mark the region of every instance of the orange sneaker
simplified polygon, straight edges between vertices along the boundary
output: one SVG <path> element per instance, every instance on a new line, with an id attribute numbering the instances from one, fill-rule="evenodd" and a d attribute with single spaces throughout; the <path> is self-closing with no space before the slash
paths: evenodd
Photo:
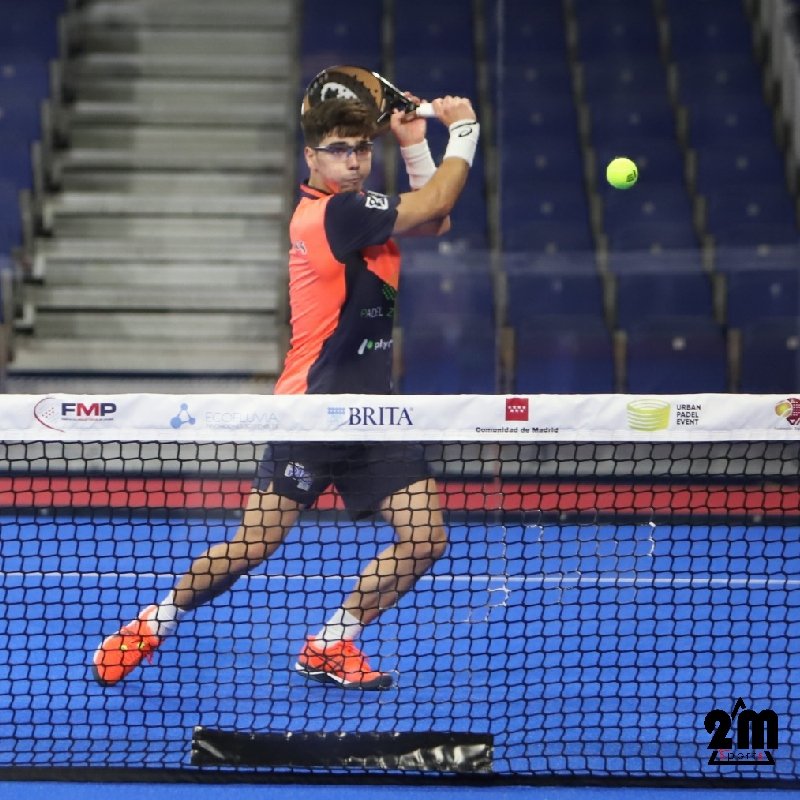
<path id="1" fill-rule="evenodd" d="M 96 681 L 104 686 L 113 686 L 124 678 L 139 665 L 144 658 L 152 663 L 153 651 L 160 645 L 160 640 L 152 631 L 150 624 L 146 618 L 152 614 L 156 606 L 149 606 L 140 613 L 137 619 L 124 626 L 117 632 L 104 640 L 94 654 L 92 670 Z"/>
<path id="2" fill-rule="evenodd" d="M 326 684 L 335 684 L 345 689 L 381 690 L 390 688 L 393 682 L 391 674 L 372 670 L 365 656 L 352 641 L 340 641 L 322 646 L 309 636 L 295 666 L 295 670 L 306 678 Z"/>

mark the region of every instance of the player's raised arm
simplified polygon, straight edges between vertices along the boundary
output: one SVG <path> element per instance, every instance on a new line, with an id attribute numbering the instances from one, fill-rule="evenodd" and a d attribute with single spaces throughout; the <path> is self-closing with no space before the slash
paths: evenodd
<path id="1" fill-rule="evenodd" d="M 447 96 L 431 102 L 437 119 L 449 128 L 450 136 L 442 163 L 422 186 L 414 191 L 401 194 L 397 217 L 393 230 L 395 234 L 404 233 L 432 221 L 440 221 L 448 216 L 465 185 L 468 173 L 473 161 L 479 137 L 479 126 L 470 99 Z"/>

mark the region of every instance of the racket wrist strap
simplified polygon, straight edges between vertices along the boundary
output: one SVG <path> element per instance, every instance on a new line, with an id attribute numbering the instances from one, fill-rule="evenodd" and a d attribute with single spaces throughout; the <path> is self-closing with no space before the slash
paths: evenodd
<path id="1" fill-rule="evenodd" d="M 426 138 L 422 142 L 400 148 L 400 152 L 406 167 L 410 188 L 414 190 L 419 189 L 427 183 L 436 171 L 436 167 Z"/>
<path id="2" fill-rule="evenodd" d="M 462 158 L 471 167 L 473 162 L 480 134 L 480 124 L 474 120 L 461 120 L 451 124 L 449 128 L 450 134 L 448 143 L 443 158 L 454 157 Z"/>

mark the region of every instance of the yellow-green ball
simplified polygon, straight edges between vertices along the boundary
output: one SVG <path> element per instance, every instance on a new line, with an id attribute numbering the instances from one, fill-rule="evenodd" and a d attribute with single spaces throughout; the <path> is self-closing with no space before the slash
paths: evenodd
<path id="1" fill-rule="evenodd" d="M 638 170 L 636 164 L 630 159 L 623 157 L 617 157 L 610 162 L 606 169 L 606 177 L 609 184 L 618 189 L 627 189 L 635 184 L 638 178 Z"/>

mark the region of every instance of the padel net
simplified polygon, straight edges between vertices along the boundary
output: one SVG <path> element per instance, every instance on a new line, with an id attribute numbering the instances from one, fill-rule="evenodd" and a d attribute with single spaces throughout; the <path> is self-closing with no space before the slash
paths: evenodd
<path id="1" fill-rule="evenodd" d="M 8 396 L 0 398 L 0 512 L 2 520 L 0 718 L 0 778 L 235 780 L 467 780 L 495 782 L 797 786 L 800 782 L 800 688 L 800 396 L 712 395 L 684 396 L 247 396 L 210 395 Z M 102 687 L 92 678 L 92 655 L 104 637 L 168 592 L 205 547 L 228 540 L 238 528 L 265 445 L 285 442 L 370 443 L 421 448 L 436 483 L 447 532 L 447 551 L 397 604 L 364 627 L 359 645 L 393 680 L 380 691 L 354 691 L 305 679 L 295 667 L 305 640 L 340 605 L 363 566 L 394 538 L 394 529 L 379 515 L 353 520 L 330 489 L 299 516 L 280 549 L 219 596 L 184 617 L 176 631 L 120 683 Z"/>

